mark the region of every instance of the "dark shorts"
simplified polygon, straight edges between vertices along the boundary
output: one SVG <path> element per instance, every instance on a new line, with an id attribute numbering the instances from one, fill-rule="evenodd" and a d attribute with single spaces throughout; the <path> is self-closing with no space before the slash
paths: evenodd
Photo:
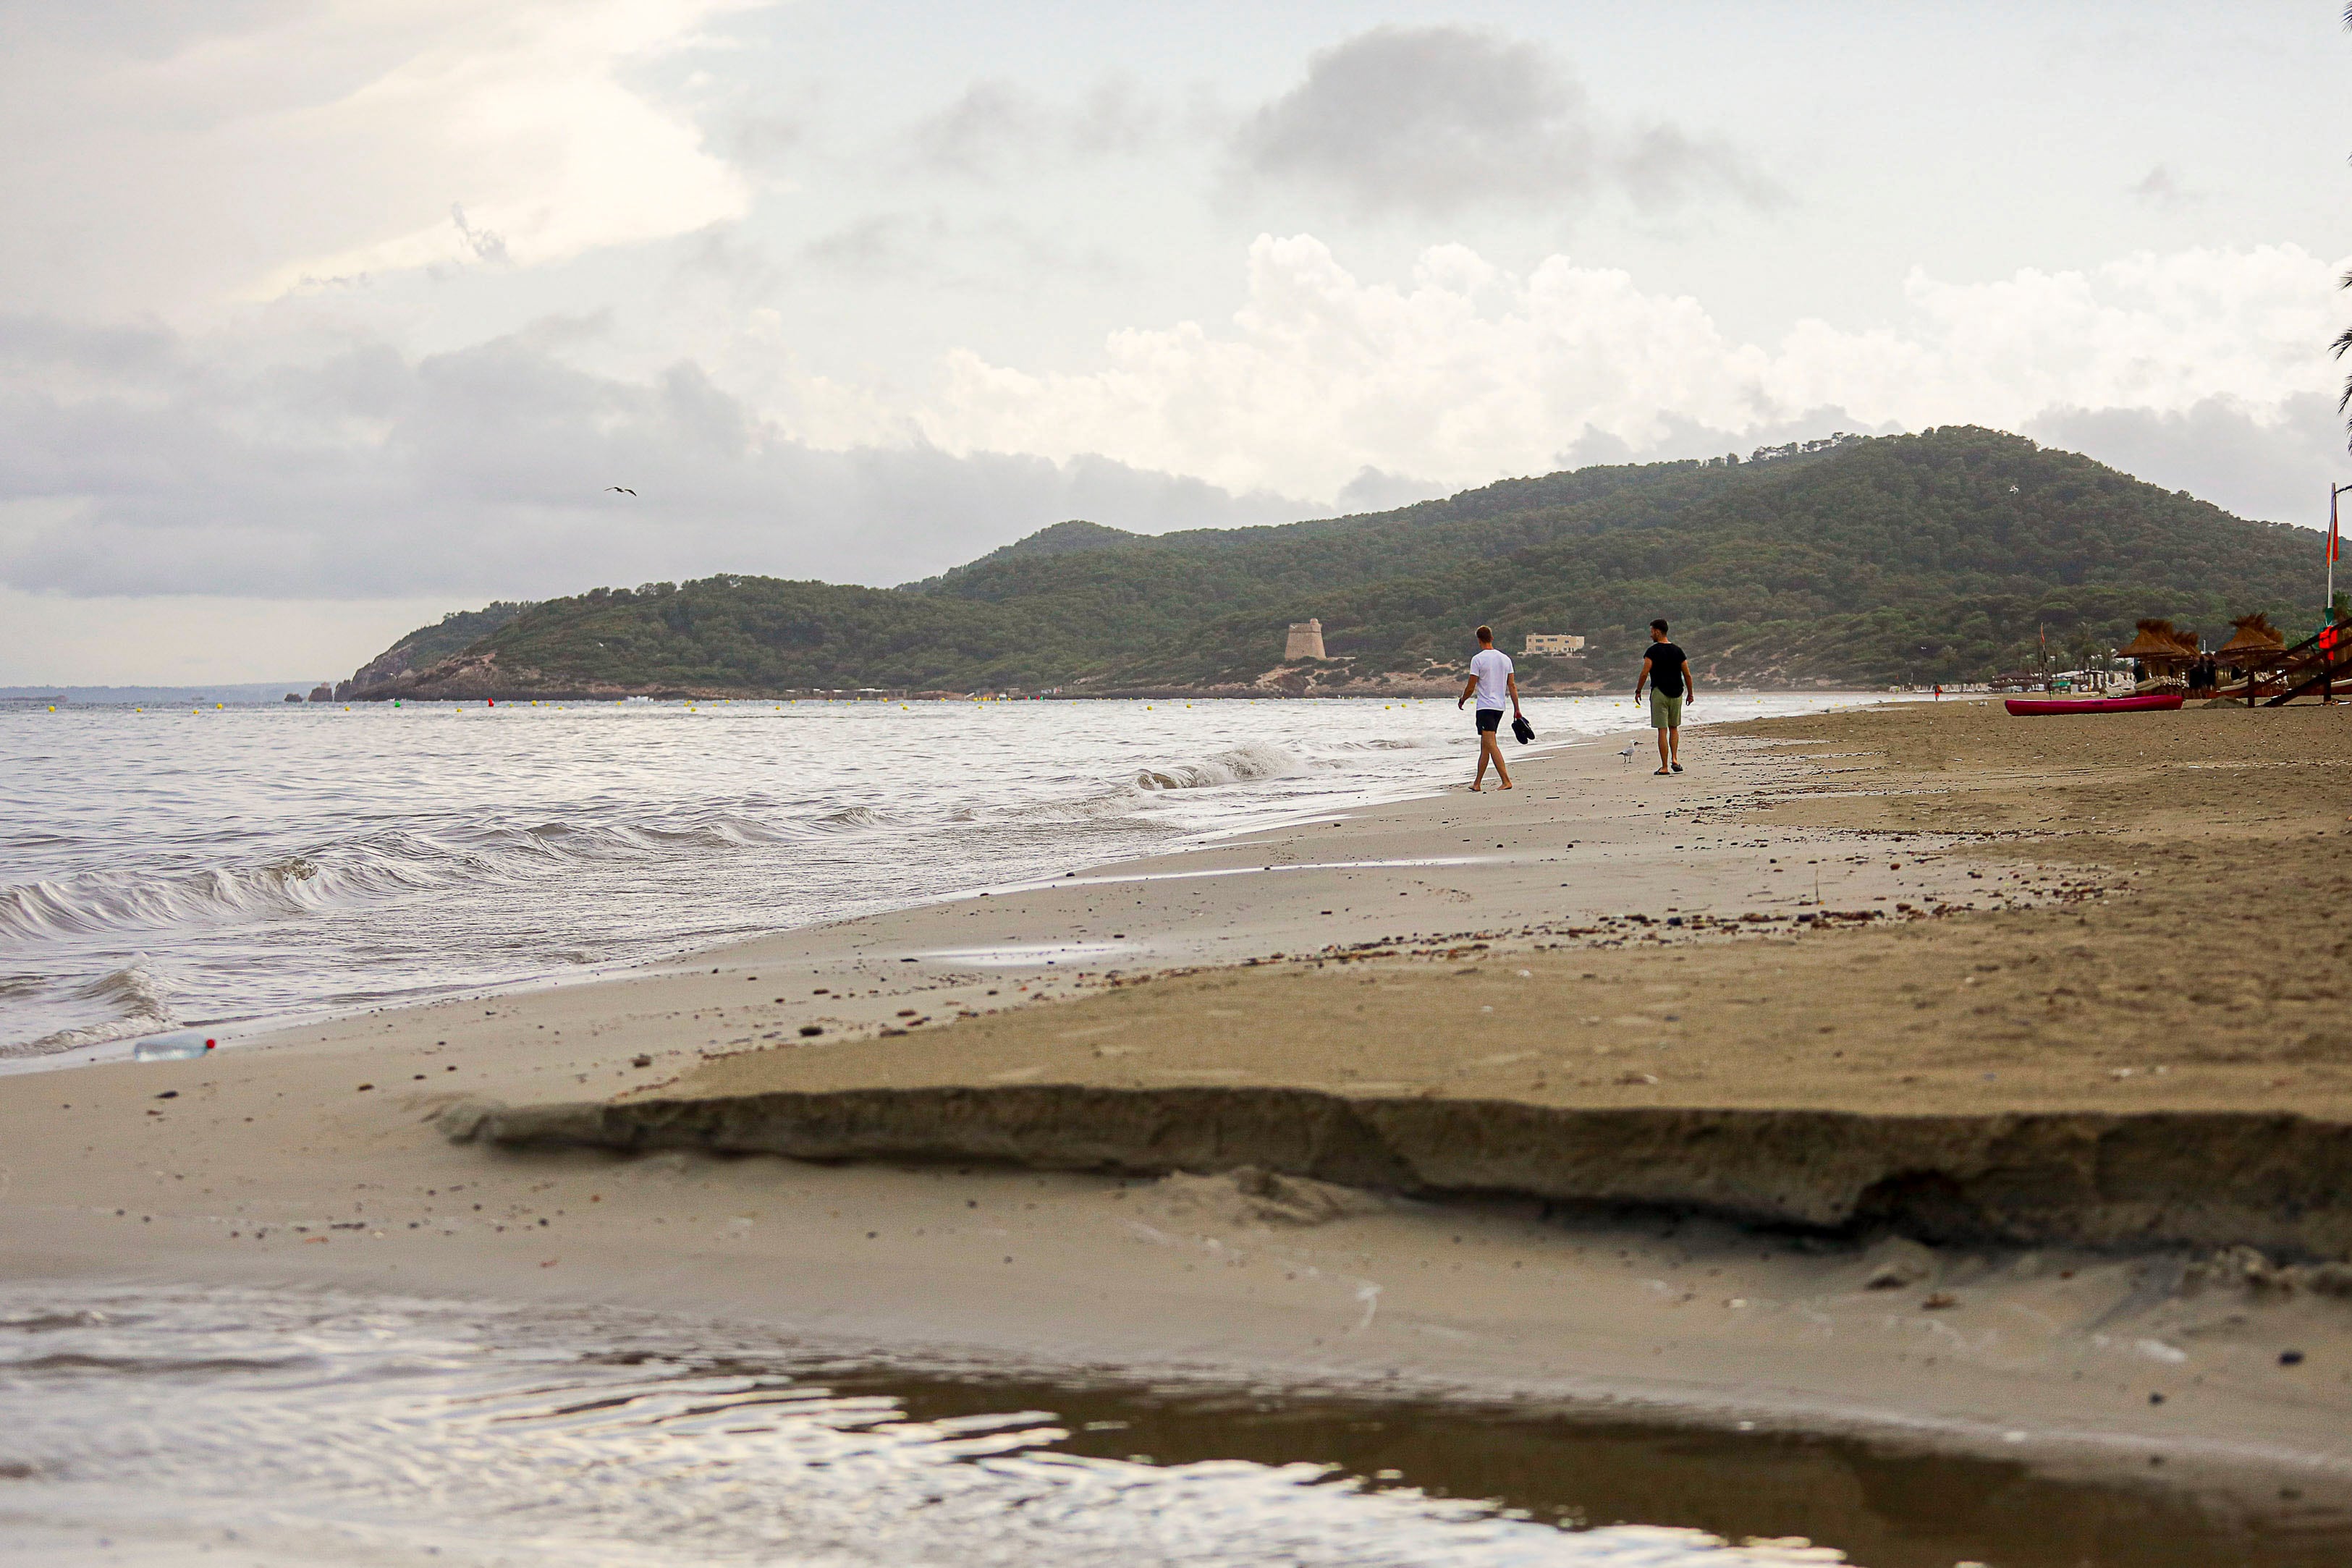
<path id="1" fill-rule="evenodd" d="M 1495 733 L 1498 731 L 1504 716 L 1504 710 L 1481 708 L 1476 711 L 1477 730 L 1481 733 Z"/>

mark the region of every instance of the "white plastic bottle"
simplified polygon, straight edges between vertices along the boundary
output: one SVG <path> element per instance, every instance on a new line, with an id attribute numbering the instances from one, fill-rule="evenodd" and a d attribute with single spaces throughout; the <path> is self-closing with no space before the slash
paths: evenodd
<path id="1" fill-rule="evenodd" d="M 183 1060 L 201 1057 L 215 1049 L 216 1040 L 197 1030 L 184 1030 L 140 1040 L 132 1051 L 133 1060 L 140 1061 Z"/>

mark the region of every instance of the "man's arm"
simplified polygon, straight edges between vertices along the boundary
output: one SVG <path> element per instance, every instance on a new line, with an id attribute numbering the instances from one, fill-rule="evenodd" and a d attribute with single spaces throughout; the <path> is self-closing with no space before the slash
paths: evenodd
<path id="1" fill-rule="evenodd" d="M 1638 701 L 1651 675 L 1651 659 L 1646 653 L 1642 663 L 1633 695 L 1634 700 Z"/>
<path id="2" fill-rule="evenodd" d="M 1469 701 L 1475 691 L 1477 684 L 1477 678 L 1475 673 L 1466 680 L 1463 692 L 1457 701 L 1457 711 Z"/>
<path id="3" fill-rule="evenodd" d="M 1695 676 L 1685 656 L 1682 664 L 1682 681 L 1684 691 L 1684 700 L 1687 703 L 1695 699 Z"/>
<path id="4" fill-rule="evenodd" d="M 1516 683 L 1515 672 L 1507 676 L 1507 688 L 1512 703 L 1515 716 L 1520 716 L 1519 696 Z"/>

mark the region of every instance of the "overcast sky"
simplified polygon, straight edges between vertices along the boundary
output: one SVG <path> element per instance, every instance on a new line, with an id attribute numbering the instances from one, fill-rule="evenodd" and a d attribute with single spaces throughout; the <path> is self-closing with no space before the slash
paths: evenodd
<path id="1" fill-rule="evenodd" d="M 1925 5 L 1856 0 L 1055 5 L 724 0 L 8 0 L 0 27 L 0 683 L 318 678 L 344 674 L 417 621 L 482 601 L 732 570 L 885 584 L 926 575 L 1067 516 L 1150 531 L 1357 511 L 1580 463 L 1718 453 L 1795 436 L 1974 422 L 2025 432 L 2256 517 L 2322 523 L 2327 482 L 2349 476 L 2326 344 L 2349 319 L 2351 47 L 2336 0 Z"/>

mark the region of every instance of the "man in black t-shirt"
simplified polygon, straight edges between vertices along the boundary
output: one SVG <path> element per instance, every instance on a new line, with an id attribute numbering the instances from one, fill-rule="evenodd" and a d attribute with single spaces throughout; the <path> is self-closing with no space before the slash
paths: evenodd
<path id="1" fill-rule="evenodd" d="M 1668 639 L 1668 623 L 1661 618 L 1649 623 L 1653 642 L 1644 657 L 1633 696 L 1638 704 L 1645 684 L 1651 690 L 1651 722 L 1656 733 L 1661 767 L 1655 771 L 1660 777 L 1683 771 L 1678 759 L 1680 726 L 1684 706 L 1691 699 L 1693 681 L 1685 652 Z"/>

